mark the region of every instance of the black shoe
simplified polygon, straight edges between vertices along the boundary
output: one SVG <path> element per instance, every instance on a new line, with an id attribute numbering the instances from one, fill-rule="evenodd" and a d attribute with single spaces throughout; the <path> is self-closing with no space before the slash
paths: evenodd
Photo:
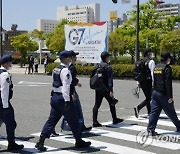
<path id="1" fill-rule="evenodd" d="M 22 150 L 24 147 L 24 145 L 18 145 L 18 144 L 14 142 L 10 142 L 8 145 L 8 146 L 7 150 L 10 151 L 15 151 Z"/>
<path id="2" fill-rule="evenodd" d="M 180 133 L 180 128 L 177 128 L 176 132 Z"/>
<path id="3" fill-rule="evenodd" d="M 44 146 L 44 142 L 38 141 L 35 146 L 35 148 L 36 148 L 40 151 L 46 151 L 48 149 Z"/>
<path id="4" fill-rule="evenodd" d="M 81 139 L 80 140 L 76 140 L 75 147 L 78 148 L 89 147 L 91 144 L 91 142 L 86 142 Z"/>
<path id="5" fill-rule="evenodd" d="M 148 131 L 148 136 L 158 136 L 159 134 L 157 132 L 153 131 Z"/>
<path id="6" fill-rule="evenodd" d="M 84 126 L 82 129 L 82 132 L 87 132 L 91 131 L 92 127 L 88 127 Z"/>
<path id="7" fill-rule="evenodd" d="M 101 126 L 103 125 L 98 122 L 93 122 L 93 127 L 103 127 Z"/>
<path id="8" fill-rule="evenodd" d="M 125 120 L 118 118 L 114 119 L 113 120 L 113 124 L 117 124 L 123 122 Z"/>
<path id="9" fill-rule="evenodd" d="M 138 107 L 134 107 L 135 117 L 138 118 L 139 114 L 139 110 L 136 108 Z"/>
<path id="10" fill-rule="evenodd" d="M 53 130 L 53 132 L 51 134 L 52 137 L 56 137 L 60 135 L 58 133 L 57 134 L 55 130 Z"/>

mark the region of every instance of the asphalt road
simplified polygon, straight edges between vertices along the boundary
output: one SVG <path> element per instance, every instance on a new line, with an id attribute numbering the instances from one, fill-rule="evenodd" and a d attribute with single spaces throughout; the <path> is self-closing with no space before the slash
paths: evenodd
<path id="1" fill-rule="evenodd" d="M 59 153 L 63 150 L 70 152 L 79 153 L 123 153 L 121 154 L 133 152 L 136 153 L 150 152 L 155 153 L 172 154 L 176 154 L 180 153 L 180 142 L 175 143 L 170 142 L 169 141 L 167 145 L 161 141 L 156 144 L 154 141 L 153 144 L 144 147 L 140 146 L 134 138 L 136 139 L 136 135 L 144 128 L 144 130 L 148 124 L 142 120 L 147 120 L 147 118 L 143 119 L 138 119 L 134 118 L 134 114 L 133 107 L 137 105 L 144 99 L 142 92 L 140 94 L 140 98 L 138 99 L 133 96 L 131 92 L 132 88 L 136 87 L 136 82 L 132 80 L 114 80 L 114 88 L 115 96 L 120 102 L 116 105 L 118 117 L 126 119 L 123 124 L 114 126 L 110 125 L 100 128 L 96 129 L 91 133 L 83 134 L 83 137 L 85 137 L 89 140 L 93 140 L 93 146 L 89 148 L 83 149 L 78 150 L 74 148 L 74 144 L 66 142 L 69 142 L 67 135 L 63 140 L 64 135 L 72 134 L 69 132 L 61 132 L 60 125 L 61 121 L 57 124 L 56 128 L 57 132 L 65 134 L 60 136 L 62 141 L 56 141 L 55 138 L 47 139 L 45 144 L 56 149 L 51 151 L 51 153 Z M 41 132 L 43 126 L 49 115 L 50 110 L 50 106 L 49 104 L 51 88 L 52 77 L 44 75 L 35 75 L 13 74 L 14 92 L 14 96 L 11 102 L 14 107 L 15 111 L 15 115 L 17 123 L 16 134 L 17 138 L 21 141 L 27 141 L 29 146 L 29 142 L 35 144 L 39 137 L 32 135 L 33 134 Z M 92 123 L 92 110 L 94 103 L 94 91 L 89 88 L 89 78 L 84 78 L 80 77 L 80 81 L 82 84 L 82 88 L 77 88 L 80 98 L 83 110 L 86 125 L 91 127 Z M 103 123 L 107 122 L 111 123 L 112 120 L 108 105 L 109 104 L 104 99 L 98 115 L 98 120 Z M 180 94 L 179 96 L 180 82 L 174 82 L 173 84 L 174 90 L 175 109 L 180 112 Z M 169 120 L 165 117 L 164 119 L 160 119 L 163 123 L 157 126 L 159 129 L 163 129 L 167 131 L 175 131 L 175 129 Z M 0 139 L 0 152 L 9 153 L 5 150 L 7 146 L 3 146 L 5 143 L 4 139 Z M 6 137 L 5 128 L 3 124 L 0 130 L 0 134 L 1 138 Z M 27 148 L 20 153 L 32 153 L 27 151 L 33 151 L 33 148 Z M 142 115 L 146 114 L 146 107 L 141 112 Z M 180 141 L 180 136 L 178 133 L 179 141 Z M 137 129 L 133 126 L 138 126 Z"/>

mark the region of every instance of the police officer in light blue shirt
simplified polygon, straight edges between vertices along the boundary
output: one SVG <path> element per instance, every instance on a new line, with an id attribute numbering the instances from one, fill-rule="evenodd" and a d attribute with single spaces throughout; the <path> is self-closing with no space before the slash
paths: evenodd
<path id="1" fill-rule="evenodd" d="M 63 115 L 66 119 L 73 133 L 75 140 L 76 140 L 75 147 L 79 148 L 80 147 L 86 147 L 90 146 L 91 142 L 86 142 L 81 139 L 81 134 L 80 125 L 78 119 L 78 117 L 75 105 L 72 100 L 72 95 L 70 92 L 70 86 L 72 81 L 72 77 L 70 72 L 68 68 L 69 64 L 71 61 L 71 56 L 70 52 L 66 51 L 62 51 L 59 55 L 61 62 L 60 66 L 54 69 L 53 72 L 53 77 L 52 92 L 51 103 L 50 101 L 51 107 L 50 116 L 45 124 L 41 133 L 40 138 L 36 145 L 35 146 L 38 150 L 42 151 L 46 151 L 47 149 L 48 148 L 44 147 L 44 142 L 46 138 L 49 138 L 57 123 Z"/>
<path id="2" fill-rule="evenodd" d="M 6 55 L 2 57 L 0 61 L 1 62 L 0 75 L 0 118 L 4 123 L 6 127 L 7 137 L 8 143 L 8 147 L 7 149 L 8 151 L 19 150 L 23 149 L 25 147 L 23 145 L 19 145 L 15 143 L 15 129 L 17 124 L 16 123 L 14 114 L 14 110 L 10 102 L 10 100 L 12 97 L 13 92 L 12 90 L 13 86 L 12 85 L 11 76 L 8 72 L 8 71 L 11 67 L 12 63 L 12 56 L 10 55 Z"/>

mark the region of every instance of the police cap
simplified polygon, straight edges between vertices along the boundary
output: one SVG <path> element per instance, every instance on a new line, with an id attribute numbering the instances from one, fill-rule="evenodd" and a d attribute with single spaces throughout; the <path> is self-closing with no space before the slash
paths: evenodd
<path id="1" fill-rule="evenodd" d="M 164 50 L 161 54 L 161 61 L 166 61 L 169 57 L 171 60 L 171 56 L 169 52 L 165 51 Z"/>
<path id="2" fill-rule="evenodd" d="M 102 52 L 101 55 L 101 59 L 104 60 L 108 57 L 111 56 L 113 56 L 107 52 Z"/>
<path id="3" fill-rule="evenodd" d="M 79 55 L 79 52 L 75 52 L 72 50 L 69 51 L 72 57 L 76 57 L 74 56 Z"/>
<path id="4" fill-rule="evenodd" d="M 62 59 L 66 58 L 71 57 L 71 55 L 69 51 L 65 50 L 63 52 L 62 50 L 59 54 L 59 58 Z"/>
<path id="5" fill-rule="evenodd" d="M 10 55 L 3 55 L 5 56 L 1 57 L 0 62 L 1 64 L 5 64 L 5 63 L 13 61 L 12 60 L 12 56 Z"/>

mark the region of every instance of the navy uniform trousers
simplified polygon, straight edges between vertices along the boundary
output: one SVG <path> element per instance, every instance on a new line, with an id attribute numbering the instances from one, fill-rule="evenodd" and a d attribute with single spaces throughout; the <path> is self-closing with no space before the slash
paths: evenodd
<path id="1" fill-rule="evenodd" d="M 54 128 L 62 116 L 63 115 L 67 121 L 69 125 L 70 126 L 73 133 L 75 139 L 80 139 L 81 137 L 81 133 L 79 121 L 78 116 L 74 102 L 71 101 L 69 102 L 70 108 L 67 110 L 64 109 L 65 103 L 62 94 L 58 93 L 54 93 L 52 97 L 51 98 L 51 103 L 50 101 L 51 107 L 50 115 L 49 117 L 45 124 L 41 133 L 43 135 L 47 138 L 49 138 L 51 134 L 54 129 Z"/>
<path id="2" fill-rule="evenodd" d="M 80 125 L 81 130 L 84 126 L 84 118 L 81 105 L 78 93 L 77 94 L 76 89 L 74 93 L 74 94 L 76 98 L 75 102 L 74 100 L 74 104 L 75 104 L 78 115 L 78 116 L 79 121 Z"/>
<path id="3" fill-rule="evenodd" d="M 158 119 L 162 110 L 163 109 L 165 113 L 171 120 L 174 124 L 176 126 L 177 130 L 180 130 L 180 121 L 178 120 L 176 112 L 175 113 L 174 103 L 170 103 L 169 104 L 167 95 L 164 95 L 154 90 L 152 94 L 151 109 L 151 111 L 149 117 L 149 123 L 147 129 L 148 131 L 153 132 L 154 132 L 157 124 Z"/>
<path id="4" fill-rule="evenodd" d="M 7 136 L 7 140 L 10 141 L 14 141 L 15 139 L 15 129 L 17 125 L 15 120 L 14 111 L 14 110 L 11 104 L 10 103 L 9 101 L 9 106 L 8 111 L 7 113 L 3 113 L 3 107 L 1 99 L 0 100 L 0 118 L 4 123 L 6 127 Z"/>

